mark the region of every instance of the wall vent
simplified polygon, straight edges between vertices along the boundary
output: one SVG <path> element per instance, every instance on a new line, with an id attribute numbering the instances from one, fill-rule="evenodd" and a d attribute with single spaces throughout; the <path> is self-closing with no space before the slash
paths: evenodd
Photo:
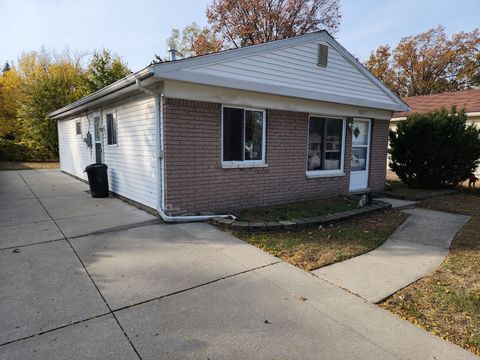
<path id="1" fill-rule="evenodd" d="M 317 65 L 322 67 L 326 67 L 328 62 L 328 45 L 323 44 L 319 44 L 318 51 L 318 60 Z"/>

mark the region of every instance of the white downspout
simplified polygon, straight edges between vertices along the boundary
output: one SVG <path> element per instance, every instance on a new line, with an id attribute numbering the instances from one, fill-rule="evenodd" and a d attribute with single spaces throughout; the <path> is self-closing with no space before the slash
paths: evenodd
<path id="1" fill-rule="evenodd" d="M 187 222 L 202 221 L 214 218 L 224 218 L 237 219 L 234 215 L 227 214 L 215 215 L 182 216 L 172 216 L 168 215 L 164 212 L 165 206 L 165 179 L 164 156 L 163 111 L 163 93 L 159 94 L 142 86 L 141 80 L 137 78 L 136 83 L 137 89 L 154 97 L 154 104 L 156 117 L 159 121 L 156 121 L 156 135 L 157 165 L 157 176 L 158 186 L 160 189 L 160 193 L 157 197 L 157 211 L 164 222 Z"/>

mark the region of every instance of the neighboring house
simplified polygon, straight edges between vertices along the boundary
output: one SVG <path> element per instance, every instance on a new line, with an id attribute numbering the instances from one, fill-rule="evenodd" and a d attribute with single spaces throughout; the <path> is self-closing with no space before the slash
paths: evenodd
<path id="1" fill-rule="evenodd" d="M 434 111 L 434 110 L 444 108 L 449 109 L 453 106 L 456 106 L 458 110 L 464 108 L 466 112 L 468 124 L 474 124 L 480 128 L 480 89 L 472 89 L 464 91 L 451 92 L 429 95 L 407 97 L 402 100 L 409 105 L 411 112 L 396 112 L 394 113 L 390 122 L 390 129 L 394 130 L 397 128 L 398 122 L 405 120 L 408 115 L 414 113 L 422 113 Z M 480 167 L 475 173 L 480 174 Z"/>
<path id="2" fill-rule="evenodd" d="M 269 205 L 318 198 L 356 191 L 363 192 L 383 188 L 385 180 L 388 124 L 393 111 L 405 111 L 409 108 L 326 32 L 322 31 L 294 38 L 206 55 L 152 65 L 48 115 L 58 120 L 59 146 L 61 170 L 83 179 L 85 166 L 94 162 L 107 163 L 111 191 L 165 215 L 194 214 L 205 212 L 224 212 L 240 208 Z M 91 147 L 83 140 L 92 137 Z"/>

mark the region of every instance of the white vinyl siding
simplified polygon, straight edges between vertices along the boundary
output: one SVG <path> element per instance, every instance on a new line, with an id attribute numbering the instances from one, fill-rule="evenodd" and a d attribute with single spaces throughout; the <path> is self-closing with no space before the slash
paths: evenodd
<path id="1" fill-rule="evenodd" d="M 333 95 L 337 95 L 366 100 L 374 100 L 380 102 L 392 102 L 391 98 L 331 46 L 323 42 L 317 40 L 315 41 L 255 54 L 225 61 L 189 68 L 187 72 L 199 73 L 239 80 L 245 80 L 282 87 L 305 90 Z M 319 44 L 324 44 L 329 46 L 327 67 L 321 67 L 317 65 Z"/>
<path id="2" fill-rule="evenodd" d="M 104 129 L 103 138 L 103 154 L 104 163 L 108 166 L 109 186 L 111 191 L 155 209 L 157 205 L 157 176 L 156 135 L 154 101 L 151 97 L 141 96 L 108 105 L 101 109 Z M 83 115 L 82 128 L 83 138 L 75 136 L 75 122 L 78 118 L 67 119 L 58 121 L 61 170 L 86 180 L 86 175 L 82 172 L 88 164 L 95 162 L 95 151 L 90 152 L 83 140 L 88 128 L 88 122 Z M 107 146 L 106 116 L 109 113 L 113 113 L 116 120 L 118 146 Z M 93 114 L 89 114 L 90 122 L 90 132 L 93 138 Z"/>
<path id="3" fill-rule="evenodd" d="M 92 142 L 93 140 L 93 119 L 90 119 L 90 127 L 86 116 L 80 116 L 78 117 L 58 121 L 59 154 L 60 160 L 60 166 L 61 170 L 78 177 L 87 180 L 86 173 L 83 172 L 86 166 L 95 162 L 94 153 L 89 150 L 84 142 L 84 139 L 87 135 L 88 130 L 92 135 Z M 80 120 L 82 136 L 76 135 L 76 123 Z"/>

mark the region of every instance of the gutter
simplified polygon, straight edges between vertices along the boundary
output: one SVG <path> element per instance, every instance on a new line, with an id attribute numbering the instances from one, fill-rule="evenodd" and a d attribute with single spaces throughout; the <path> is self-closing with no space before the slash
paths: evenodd
<path id="1" fill-rule="evenodd" d="M 168 215 L 164 212 L 165 204 L 165 186 L 164 147 L 163 124 L 163 100 L 164 96 L 163 93 L 157 93 L 143 86 L 140 79 L 136 78 L 135 80 L 136 88 L 141 91 L 153 97 L 155 104 L 155 113 L 158 120 L 156 123 L 156 135 L 157 165 L 157 175 L 158 187 L 160 190 L 160 196 L 157 196 L 157 211 L 163 221 L 170 223 L 192 222 L 210 220 L 208 219 L 218 218 L 237 219 L 234 215 L 227 214 L 213 215 L 183 216 L 172 216 Z"/>
<path id="2" fill-rule="evenodd" d="M 52 112 L 46 115 L 50 118 L 54 119 L 62 116 L 62 114 L 66 113 L 91 102 L 111 94 L 124 88 L 130 86 L 135 83 L 136 79 L 144 79 L 153 76 L 153 68 L 147 67 L 129 75 L 124 78 L 117 81 L 91 94 L 72 103 Z"/>

